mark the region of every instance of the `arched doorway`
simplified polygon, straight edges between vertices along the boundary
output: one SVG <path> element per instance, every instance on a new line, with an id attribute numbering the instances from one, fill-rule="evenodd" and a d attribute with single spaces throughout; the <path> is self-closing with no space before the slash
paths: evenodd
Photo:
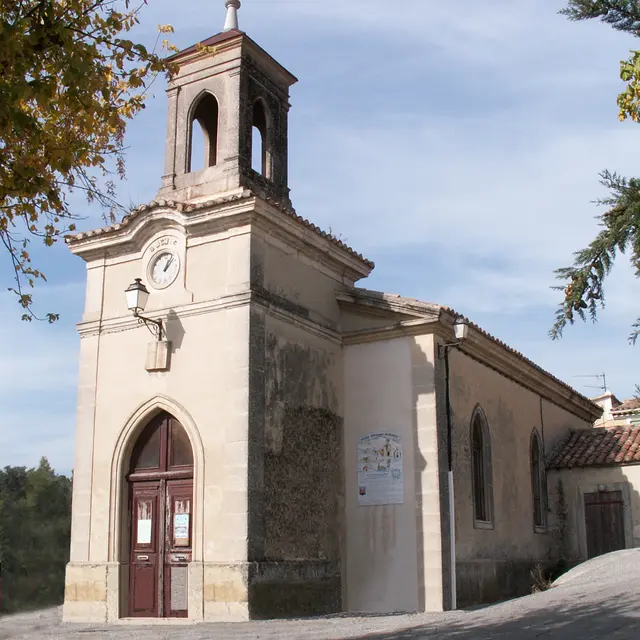
<path id="1" fill-rule="evenodd" d="M 134 447 L 128 472 L 130 538 L 129 553 L 130 564 L 129 617 L 188 617 L 188 564 L 192 559 L 193 453 L 190 441 L 182 425 L 168 413 L 164 412 L 153 418 L 141 433 Z"/>

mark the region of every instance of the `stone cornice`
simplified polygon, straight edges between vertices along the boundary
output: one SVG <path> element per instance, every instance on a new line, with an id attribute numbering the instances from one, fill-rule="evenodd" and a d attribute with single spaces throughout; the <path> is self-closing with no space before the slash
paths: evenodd
<path id="1" fill-rule="evenodd" d="M 236 49 L 245 50 L 249 52 L 253 59 L 272 75 L 276 76 L 284 87 L 288 87 L 296 83 L 298 79 L 244 32 L 236 29 L 230 31 L 217 34 L 198 43 L 205 49 L 200 49 L 195 44 L 169 57 L 167 61 L 178 62 L 182 68 L 197 60 L 209 57 L 213 59 L 220 54 Z M 215 52 L 213 56 L 207 48 L 214 47 Z"/>
<path id="2" fill-rule="evenodd" d="M 354 288 L 349 291 L 336 293 L 336 299 L 341 307 L 353 310 L 358 309 L 377 316 L 384 316 L 393 313 L 421 318 L 429 317 L 436 320 L 440 314 L 441 306 L 412 299 L 404 298 L 395 294 L 381 293 L 359 288 Z"/>
<path id="3" fill-rule="evenodd" d="M 264 291 L 247 291 L 241 293 L 227 296 L 204 302 L 191 303 L 169 308 L 150 311 L 144 315 L 154 320 L 161 319 L 165 321 L 169 312 L 174 313 L 177 318 L 181 319 L 225 310 L 255 304 L 271 316 L 289 323 L 317 336 L 330 341 L 338 345 L 342 344 L 340 335 L 336 328 L 329 325 L 305 310 L 295 308 L 290 304 Z M 128 315 L 103 319 L 87 320 L 77 323 L 77 329 L 81 338 L 122 332 L 132 330 L 142 325 L 132 316 Z"/>
<path id="4" fill-rule="evenodd" d="M 423 335 L 434 333 L 438 333 L 438 329 L 433 326 L 438 323 L 438 319 L 415 318 L 410 320 L 400 320 L 393 324 L 383 327 L 346 332 L 342 334 L 342 343 L 346 346 L 357 344 L 375 342 L 394 339 L 403 337 Z"/>
<path id="5" fill-rule="evenodd" d="M 170 308 L 154 310 L 144 314 L 149 318 L 166 320 L 167 313 L 172 312 L 180 319 L 238 307 L 248 305 L 252 297 L 249 290 L 241 293 L 222 297 L 210 301 L 191 303 Z M 140 326 L 139 322 L 131 315 L 108 318 L 85 320 L 76 325 L 78 332 L 82 338 L 97 335 L 102 335 L 130 330 Z"/>

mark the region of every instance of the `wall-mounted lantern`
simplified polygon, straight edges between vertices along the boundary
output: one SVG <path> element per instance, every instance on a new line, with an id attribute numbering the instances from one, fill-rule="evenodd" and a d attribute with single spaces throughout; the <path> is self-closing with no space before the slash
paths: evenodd
<path id="1" fill-rule="evenodd" d="M 141 315 L 145 308 L 149 297 L 149 292 L 140 278 L 136 278 L 135 280 L 125 291 L 126 300 L 128 309 L 133 312 L 134 317 L 141 323 L 143 323 L 160 342 L 163 338 L 163 324 L 161 319 L 157 320 L 145 317 Z"/>
<path id="2" fill-rule="evenodd" d="M 467 321 L 463 316 L 458 316 L 453 325 L 453 329 L 455 338 L 454 342 L 438 345 L 438 357 L 442 360 L 446 355 L 449 350 L 454 347 L 459 347 L 468 337 L 469 326 Z"/>

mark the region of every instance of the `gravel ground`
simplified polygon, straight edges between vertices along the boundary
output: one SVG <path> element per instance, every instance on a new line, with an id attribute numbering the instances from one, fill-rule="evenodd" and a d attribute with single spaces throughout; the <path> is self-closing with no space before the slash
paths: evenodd
<path id="1" fill-rule="evenodd" d="M 494 605 L 449 613 L 382 616 L 335 616 L 302 620 L 248 622 L 231 624 L 226 623 L 160 627 L 122 625 L 108 626 L 63 624 L 60 619 L 60 608 L 0 618 L 0 639 L 51 640 L 78 640 L 86 638 L 104 638 L 108 640 L 147 640 L 154 639 L 189 640 L 294 640 L 331 640 L 344 638 L 378 640 L 419 640 L 434 638 L 462 640 L 555 638 L 559 640 L 586 640 L 606 638 L 610 640 L 638 640 L 640 636 L 640 591 L 637 586 L 640 573 L 640 548 L 606 555 L 583 564 L 561 577 L 550 591 Z"/>

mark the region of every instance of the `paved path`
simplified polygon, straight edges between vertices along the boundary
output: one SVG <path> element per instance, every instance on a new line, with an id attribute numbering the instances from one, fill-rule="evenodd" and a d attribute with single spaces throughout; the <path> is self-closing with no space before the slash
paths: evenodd
<path id="1" fill-rule="evenodd" d="M 638 640 L 640 636 L 640 548 L 607 555 L 584 564 L 562 577 L 554 588 L 546 592 L 484 608 L 440 614 L 425 614 L 357 617 L 353 616 L 337 616 L 307 620 L 249 622 L 245 623 L 155 627 L 143 626 L 127 626 L 67 625 L 60 622 L 60 608 L 0 618 L 0 640 L 75 640 L 86 639 L 125 640 L 294 640 L 330 640 L 346 638 L 366 640 L 420 640 L 432 638 L 450 640 L 483 640 L 512 638 L 516 640 L 525 640 L 553 638 L 559 640 Z"/>

